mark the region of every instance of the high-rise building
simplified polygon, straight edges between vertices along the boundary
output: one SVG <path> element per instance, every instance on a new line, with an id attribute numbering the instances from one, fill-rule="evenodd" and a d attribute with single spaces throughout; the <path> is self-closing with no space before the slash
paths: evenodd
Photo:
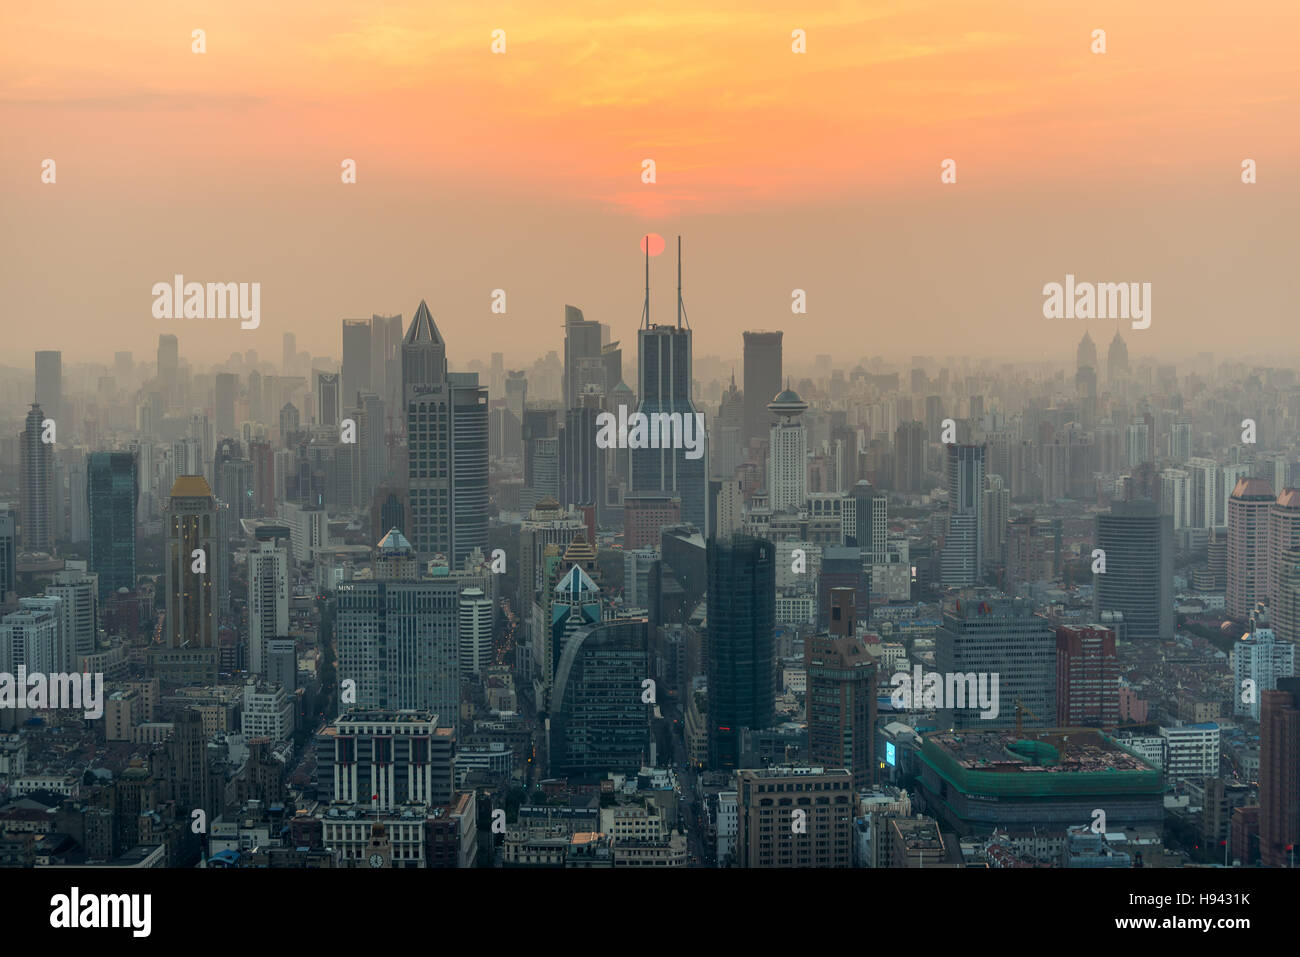
<path id="1" fill-rule="evenodd" d="M 982 579 L 981 534 L 986 450 L 984 446 L 949 444 L 946 448 L 946 468 L 948 499 L 948 524 L 942 554 L 942 583 L 946 587 L 975 585 Z"/>
<path id="2" fill-rule="evenodd" d="M 235 406 L 238 389 L 238 376 L 232 373 L 219 373 L 215 376 L 214 387 L 215 425 L 215 437 L 219 439 L 236 436 Z"/>
<path id="3" fill-rule="evenodd" d="M 358 395 L 364 391 L 371 391 L 372 357 L 371 320 L 344 320 L 342 322 L 342 362 L 339 403 L 340 408 L 351 408 L 357 403 Z"/>
<path id="4" fill-rule="evenodd" d="M 317 792 L 325 802 L 341 804 L 359 804 L 376 811 L 391 810 L 406 804 L 422 804 L 428 807 L 443 807 L 451 802 L 454 791 L 454 766 L 455 732 L 443 716 L 423 708 L 412 711 L 358 707 L 348 709 L 315 737 Z"/>
<path id="5" fill-rule="evenodd" d="M 638 331 L 639 363 L 638 376 L 638 411 L 646 416 L 679 415 L 684 433 L 688 425 L 694 433 L 697 411 L 692 396 L 692 332 L 686 320 L 680 280 L 681 257 L 679 239 L 677 323 L 674 327 L 650 323 L 648 255 L 646 270 L 646 294 L 641 327 Z M 702 529 L 707 527 L 707 437 L 698 435 L 700 457 L 688 458 L 688 448 L 674 448 L 672 442 L 661 442 L 661 448 L 641 448 L 632 451 L 632 491 L 637 494 L 672 493 L 681 498 L 683 519 Z"/>
<path id="6" fill-rule="evenodd" d="M 1113 630 L 1096 626 L 1063 625 L 1056 627 L 1056 726 L 1061 727 L 1079 727 L 1096 728 L 1113 727 L 1120 722 L 1119 695 L 1119 666 Z"/>
<path id="7" fill-rule="evenodd" d="M 922 478 L 925 471 L 925 454 L 927 446 L 925 424 L 919 421 L 904 421 L 895 430 L 894 489 L 900 492 L 913 492 L 920 491 Z"/>
<path id="8" fill-rule="evenodd" d="M 1268 518 L 1268 586 L 1267 597 L 1271 608 L 1276 608 L 1280 600 L 1281 575 L 1285 561 L 1284 554 L 1291 549 L 1300 547 L 1300 488 L 1283 488 L 1270 508 Z"/>
<path id="9" fill-rule="evenodd" d="M 35 403 L 41 407 L 47 417 L 55 420 L 59 428 L 64 429 L 70 426 L 70 422 L 64 423 L 62 416 L 62 367 L 60 351 L 36 351 L 35 356 Z"/>
<path id="10" fill-rule="evenodd" d="M 984 563 L 996 565 L 1005 559 L 1004 549 L 1007 541 L 1007 527 L 1010 516 L 1010 500 L 1011 494 L 1000 475 L 987 474 L 985 478 L 986 485 L 983 495 L 981 522 L 981 550 Z"/>
<path id="11" fill-rule="evenodd" d="M 649 722 L 651 706 L 644 702 L 642 683 L 648 675 L 649 624 L 646 618 L 629 618 L 583 625 L 568 636 L 558 657 L 551 699 L 549 747 L 551 773 L 593 779 L 604 777 L 611 772 L 634 773 L 651 760 Z"/>
<path id="12" fill-rule="evenodd" d="M 355 704 L 361 708 L 428 709 L 443 717 L 442 724 L 454 728 L 459 717 L 458 582 L 448 577 L 413 580 L 407 573 L 392 579 L 386 568 L 411 567 L 418 556 L 409 541 L 394 529 L 377 545 L 376 580 L 341 583 L 337 588 L 338 608 L 336 623 L 339 681 L 355 681 Z"/>
<path id="13" fill-rule="evenodd" d="M 565 309 L 565 327 L 563 385 L 564 409 L 571 409 L 579 406 L 579 397 L 583 392 L 589 376 L 584 360 L 599 359 L 602 351 L 602 326 L 599 322 L 585 320 L 581 309 L 566 304 Z M 602 381 L 597 383 L 602 394 L 615 383 L 606 384 Z"/>
<path id="14" fill-rule="evenodd" d="M 466 588 L 460 593 L 458 615 L 458 635 L 461 676 L 480 676 L 486 668 L 492 664 L 493 640 L 493 603 L 480 588 Z"/>
<path id="15" fill-rule="evenodd" d="M 568 506 L 595 505 L 603 516 L 605 509 L 606 454 L 596 441 L 598 430 L 596 423 L 603 397 L 596 393 L 583 393 L 575 397 L 575 404 L 565 410 L 565 422 L 559 437 L 560 501 Z"/>
<path id="16" fill-rule="evenodd" d="M 474 373 L 447 373 L 446 345 L 425 303 L 422 299 L 402 345 L 404 402 L 406 407 L 407 471 L 411 511 L 409 523 L 412 544 L 420 556 L 442 553 L 457 567 L 476 548 L 487 548 L 488 462 L 488 397 Z"/>
<path id="17" fill-rule="evenodd" d="M 865 480 L 860 480 L 854 486 L 849 495 L 855 505 L 851 532 L 846 528 L 846 545 L 856 545 L 865 564 L 886 564 L 888 559 L 888 526 L 887 497 Z"/>
<path id="18" fill-rule="evenodd" d="M 1259 817 L 1260 863 L 1267 867 L 1294 867 L 1295 846 L 1300 840 L 1300 678 L 1279 678 L 1277 690 L 1261 692 L 1259 782 Z"/>
<path id="19" fill-rule="evenodd" d="M 87 478 L 90 534 L 89 568 L 98 576 L 100 601 L 103 605 L 122 588 L 134 592 L 136 565 L 136 513 L 139 490 L 136 455 L 130 451 L 96 451 L 87 456 Z"/>
<path id="20" fill-rule="evenodd" d="M 792 389 L 788 388 L 775 395 L 765 406 L 775 421 L 771 424 L 768 460 L 768 489 L 771 508 L 775 511 L 798 511 L 805 507 L 807 499 L 807 436 L 800 416 L 809 406 Z"/>
<path id="21" fill-rule="evenodd" d="M 1278 594 L 1272 617 L 1277 636 L 1283 640 L 1290 642 L 1300 642 L 1300 546 L 1281 552 L 1278 562 Z"/>
<path id="22" fill-rule="evenodd" d="M 1106 571 L 1094 574 L 1094 617 L 1099 620 L 1104 612 L 1120 612 L 1124 618 L 1125 640 L 1146 639 L 1172 640 L 1174 635 L 1173 588 L 1173 518 L 1161 514 L 1155 502 L 1145 499 L 1136 499 L 1130 502 L 1114 502 L 1110 514 L 1099 514 L 1096 519 L 1096 545 L 1104 554 Z"/>
<path id="23" fill-rule="evenodd" d="M 318 424 L 324 426 L 338 426 L 340 419 L 340 410 L 341 406 L 339 377 L 338 373 L 316 372 L 316 397 L 317 419 Z"/>
<path id="24" fill-rule="evenodd" d="M 1188 526 L 1191 508 L 1189 473 L 1181 469 L 1165 469 L 1160 474 L 1161 483 L 1159 500 L 1162 513 L 1172 516 L 1174 531 Z"/>
<path id="25" fill-rule="evenodd" d="M 181 683 L 215 681 L 217 670 L 217 616 L 218 592 L 215 571 L 224 557 L 217 527 L 217 504 L 207 481 L 200 475 L 184 475 L 177 479 L 171 490 L 165 525 L 165 633 L 163 645 L 151 653 L 154 674 Z"/>
<path id="26" fill-rule="evenodd" d="M 84 658 L 96 651 L 99 618 L 99 587 L 96 575 L 87 573 L 84 562 L 68 562 L 69 567 L 55 574 L 53 582 L 46 586 L 46 596 L 61 600 L 60 614 L 62 621 L 62 671 L 81 671 Z"/>
<path id="27" fill-rule="evenodd" d="M 1227 514 L 1227 554 L 1225 607 L 1229 616 L 1245 620 L 1258 601 L 1267 599 L 1269 586 L 1269 517 L 1277 500 L 1269 483 L 1263 479 L 1241 478 L 1236 483 L 1228 503 Z M 1279 522 L 1279 535 L 1283 525 Z"/>
<path id="28" fill-rule="evenodd" d="M 735 844 L 737 865 L 744 868 L 796 868 L 851 867 L 855 805 L 853 776 L 848 770 L 816 767 L 774 767 L 760 770 L 747 769 L 738 772 L 738 829 Z M 804 811 L 797 827 L 795 811 Z"/>
<path id="29" fill-rule="evenodd" d="M 876 710 L 876 666 L 862 638 L 857 636 L 853 588 L 834 588 L 831 593 L 830 632 L 807 639 L 806 691 L 809 755 L 813 764 L 850 770 L 854 790 L 866 789 L 872 784 L 875 766 L 874 745 Z"/>
<path id="30" fill-rule="evenodd" d="M 1260 720 L 1260 692 L 1276 689 L 1278 679 L 1295 677 L 1295 646 L 1288 641 L 1278 641 L 1275 632 L 1270 626 L 1270 616 L 1266 607 L 1260 604 L 1252 612 L 1250 618 L 1251 630 L 1232 646 L 1231 653 L 1235 688 L 1233 713 L 1239 716 L 1249 716 L 1256 721 Z M 1255 693 L 1248 695 L 1243 692 L 1249 680 Z"/>
<path id="31" fill-rule="evenodd" d="M 1024 708 L 1020 718 L 1025 727 L 1049 727 L 1056 716 L 1056 633 L 1045 617 L 1035 614 L 1030 601 L 964 595 L 945 611 L 935 642 L 935 666 L 941 676 L 985 677 L 992 707 L 984 707 L 967 691 L 964 702 L 948 699 L 938 711 L 939 728 L 961 730 L 972 729 L 986 730 L 1015 727 L 1017 706 Z M 991 682 L 997 676 L 996 690 Z"/>
<path id="32" fill-rule="evenodd" d="M 289 600 L 287 550 L 272 541 L 263 541 L 247 551 L 248 597 L 248 669 L 251 674 L 266 675 L 269 670 L 269 645 L 273 639 L 287 637 L 289 633 Z"/>
<path id="33" fill-rule="evenodd" d="M 10 593 L 14 591 L 16 579 L 17 542 L 17 533 L 14 513 L 7 510 L 0 510 L 0 601 L 4 601 Z"/>
<path id="34" fill-rule="evenodd" d="M 1114 384 L 1128 377 L 1130 370 L 1129 359 L 1127 347 L 1117 329 L 1108 349 L 1107 370 L 1106 368 L 1108 382 Z"/>
<path id="35" fill-rule="evenodd" d="M 64 664 L 64 654 L 61 646 L 62 626 L 57 599 L 26 599 L 19 600 L 19 609 L 0 618 L 0 672 L 13 676 L 21 666 L 29 673 L 53 674 L 68 671 Z"/>
<path id="36" fill-rule="evenodd" d="M 159 334 L 156 361 L 157 380 L 166 405 L 176 404 L 178 400 L 179 378 L 179 357 L 177 336 L 169 334 Z"/>
<path id="37" fill-rule="evenodd" d="M 708 715 L 710 767 L 718 768 L 739 768 L 741 760 L 742 729 L 763 730 L 773 725 L 777 678 L 774 644 L 775 608 L 775 544 L 739 534 L 728 540 L 712 540 L 707 543 Z"/>
<path id="38" fill-rule="evenodd" d="M 28 550 L 50 550 L 54 545 L 56 504 L 52 444 L 43 441 L 43 423 L 47 417 L 38 403 L 33 403 L 26 418 L 25 429 L 20 435 L 20 517 L 22 528 L 21 544 Z"/>
<path id="39" fill-rule="evenodd" d="M 768 402 L 781 390 L 783 378 L 782 365 L 782 332 L 745 331 L 743 335 L 743 395 L 744 407 L 743 444 L 746 448 L 751 440 L 765 437 L 773 420 Z"/>
<path id="40" fill-rule="evenodd" d="M 1219 524 L 1216 519 L 1216 503 L 1219 497 L 1218 486 L 1218 464 L 1211 458 L 1194 457 L 1187 460 L 1186 469 L 1189 475 L 1188 507 L 1189 511 L 1189 527 L 1211 529 Z"/>

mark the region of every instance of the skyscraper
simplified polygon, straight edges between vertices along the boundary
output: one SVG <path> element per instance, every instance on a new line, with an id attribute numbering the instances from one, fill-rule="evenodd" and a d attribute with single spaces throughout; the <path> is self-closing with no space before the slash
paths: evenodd
<path id="1" fill-rule="evenodd" d="M 565 505 L 596 505 L 603 519 L 607 506 L 605 499 L 606 459 L 605 450 L 599 447 L 596 441 L 598 430 L 596 422 L 601 410 L 603 397 L 596 393 L 584 393 L 576 397 L 576 403 L 565 410 L 565 422 L 559 438 L 560 500 Z"/>
<path id="2" fill-rule="evenodd" d="M 684 425 L 689 416 L 693 429 L 697 410 L 692 397 L 692 333 L 686 318 L 681 292 L 681 258 L 679 237 L 678 265 L 677 326 L 651 324 L 649 305 L 649 265 L 646 257 L 646 289 L 642 325 L 638 331 L 639 365 L 638 411 L 646 416 L 680 414 Z M 702 529 L 707 528 L 707 436 L 700 436 L 702 455 L 697 458 L 687 458 L 687 448 L 674 448 L 666 441 L 661 448 L 643 448 L 632 450 L 632 492 L 639 494 L 659 492 L 674 493 L 681 499 L 682 518 Z"/>
<path id="3" fill-rule="evenodd" d="M 914 492 L 920 490 L 925 468 L 926 436 L 924 423 L 918 421 L 907 421 L 900 424 L 895 433 L 894 490 L 901 492 Z"/>
<path id="4" fill-rule="evenodd" d="M 458 584 L 453 578 L 417 579 L 407 569 L 415 568 L 416 554 L 410 541 L 393 529 L 376 545 L 376 580 L 358 581 L 338 585 L 338 613 L 336 621 L 339 681 L 355 681 L 355 704 L 360 708 L 427 709 L 441 716 L 440 725 L 455 728 L 459 717 Z"/>
<path id="5" fill-rule="evenodd" d="M 99 601 L 104 604 L 122 588 L 132 591 L 136 588 L 136 511 L 139 492 L 136 456 L 132 451 L 96 451 L 87 457 L 90 540 L 89 568 L 98 575 Z"/>
<path id="6" fill-rule="evenodd" d="M 158 385 L 163 395 L 165 405 L 174 405 L 178 402 L 179 369 L 178 338 L 173 334 L 160 334 L 157 348 L 156 363 Z"/>
<path id="7" fill-rule="evenodd" d="M 411 541 L 418 555 L 445 554 L 453 566 L 459 566 L 474 548 L 487 548 L 488 458 L 488 391 L 478 385 L 476 373 L 447 373 L 446 346 L 425 302 L 421 301 L 402 346 L 404 400 L 407 437 L 407 471 L 411 510 Z"/>
<path id="8" fill-rule="evenodd" d="M 235 403 L 238 390 L 238 377 L 232 373 L 218 373 L 215 378 L 214 392 L 215 402 L 215 437 L 219 439 L 236 436 L 235 419 Z"/>
<path id="9" fill-rule="evenodd" d="M 811 764 L 850 770 L 855 791 L 870 787 L 875 772 L 874 743 L 876 711 L 876 666 L 862 639 L 857 636 L 853 588 L 834 588 L 831 593 L 830 630 L 828 634 L 809 637 L 807 652 L 807 708 L 809 755 Z"/>
<path id="10" fill-rule="evenodd" d="M 1173 521 L 1171 516 L 1160 514 L 1158 506 L 1149 499 L 1137 499 L 1130 502 L 1114 502 L 1110 514 L 1099 514 L 1096 519 L 1096 546 L 1104 552 L 1106 571 L 1094 574 L 1094 616 L 1099 619 L 1103 612 L 1122 612 L 1126 640 L 1145 639 L 1173 640 L 1174 634 L 1173 592 Z"/>
<path id="11" fill-rule="evenodd" d="M 35 356 L 35 403 L 40 406 L 47 416 L 57 422 L 60 428 L 66 428 L 72 424 L 63 422 L 62 391 L 62 368 L 60 351 L 36 351 Z"/>
<path id="12" fill-rule="evenodd" d="M 346 320 L 342 321 L 342 349 L 343 353 L 339 404 L 340 408 L 350 408 L 356 405 L 359 392 L 371 390 L 372 355 L 371 320 Z"/>
<path id="13" fill-rule="evenodd" d="M 599 322 L 585 320 L 581 309 L 566 304 L 565 309 L 565 326 L 563 384 L 564 409 L 571 409 L 577 407 L 579 396 L 583 393 L 586 377 L 583 373 L 584 359 L 599 359 L 602 351 L 602 328 Z M 602 393 L 606 391 L 606 384 L 600 381 L 599 386 Z"/>
<path id="14" fill-rule="evenodd" d="M 42 441 L 43 423 L 47 417 L 39 404 L 33 403 L 26 419 L 25 429 L 20 435 L 20 518 L 22 526 L 21 542 L 24 548 L 32 550 L 48 550 L 53 547 L 55 530 L 55 494 L 52 444 Z"/>
<path id="15" fill-rule="evenodd" d="M 1269 592 L 1269 514 L 1277 500 L 1269 483 L 1264 479 L 1242 478 L 1237 481 L 1228 502 L 1227 519 L 1228 526 L 1225 607 L 1229 616 L 1244 620 L 1255 607 L 1257 601 L 1267 599 Z"/>
<path id="16" fill-rule="evenodd" d="M 287 551 L 272 541 L 261 541 L 256 549 L 250 548 L 247 553 L 248 598 L 248 669 L 251 674 L 264 675 L 269 671 L 268 647 L 271 640 L 289 635 L 289 599 L 287 575 Z"/>
<path id="17" fill-rule="evenodd" d="M 1279 678 L 1276 690 L 1261 692 L 1259 783 L 1259 817 L 1260 863 L 1267 867 L 1294 867 L 1295 844 L 1300 841 L 1300 678 Z"/>
<path id="18" fill-rule="evenodd" d="M 1268 588 L 1267 595 L 1270 608 L 1275 608 L 1279 604 L 1281 575 L 1285 562 L 1285 552 L 1300 546 L 1300 488 L 1283 488 L 1270 508 L 1268 518 Z"/>
<path id="19" fill-rule="evenodd" d="M 316 372 L 316 395 L 317 417 L 318 424 L 325 426 L 338 426 L 340 419 L 340 394 L 339 377 L 338 373 Z"/>
<path id="20" fill-rule="evenodd" d="M 799 417 L 809 407 L 796 392 L 788 388 L 773 396 L 765 407 L 777 421 L 771 425 L 768 458 L 768 489 L 771 508 L 775 511 L 798 511 L 805 507 L 807 499 L 807 442 L 805 429 Z"/>
<path id="21" fill-rule="evenodd" d="M 493 641 L 493 601 L 486 597 L 482 589 L 474 587 L 464 589 L 460 594 L 458 612 L 458 635 L 461 676 L 479 676 L 492 663 Z"/>
<path id="22" fill-rule="evenodd" d="M 782 365 L 782 332 L 746 331 L 743 335 L 743 391 L 744 415 L 743 446 L 747 447 L 751 439 L 764 437 L 772 420 L 768 404 L 781 389 L 783 380 Z"/>
<path id="23" fill-rule="evenodd" d="M 986 450 L 984 446 L 951 444 L 946 447 L 946 464 L 948 499 L 947 533 L 942 552 L 942 582 L 945 587 L 974 585 L 982 579 L 982 559 L 981 534 Z"/>
<path id="24" fill-rule="evenodd" d="M 216 681 L 218 648 L 216 636 L 218 592 L 215 578 L 222 554 L 217 525 L 217 503 L 207 482 L 201 475 L 182 475 L 173 485 L 166 517 L 165 562 L 165 639 L 162 647 L 150 652 L 154 674 L 180 683 Z"/>
<path id="25" fill-rule="evenodd" d="M 1056 626 L 1056 726 L 1061 727 L 1081 727 L 1098 728 L 1116 726 L 1120 721 L 1119 698 L 1119 668 L 1114 631 L 1094 626 Z"/>
<path id="26" fill-rule="evenodd" d="M 773 724 L 777 677 L 774 644 L 775 606 L 775 545 L 768 541 L 737 534 L 729 540 L 712 540 L 707 543 L 708 716 L 709 762 L 712 768 L 733 768 L 741 766 L 742 729 L 764 730 Z"/>

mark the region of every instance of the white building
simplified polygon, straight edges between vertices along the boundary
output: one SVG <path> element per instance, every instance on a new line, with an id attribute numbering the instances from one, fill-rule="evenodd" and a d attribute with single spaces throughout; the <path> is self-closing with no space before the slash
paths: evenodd
<path id="1" fill-rule="evenodd" d="M 1169 778 L 1192 778 L 1218 775 L 1220 754 L 1220 728 L 1214 722 L 1166 728 L 1161 726 L 1160 733 L 1165 742 L 1165 772 Z"/>
<path id="2" fill-rule="evenodd" d="M 1249 716 L 1257 722 L 1260 717 L 1260 701 L 1264 690 L 1276 690 L 1278 678 L 1295 676 L 1295 646 L 1289 642 L 1276 640 L 1275 633 L 1267 624 L 1267 617 L 1258 611 L 1251 616 L 1255 626 L 1253 632 L 1232 646 L 1232 661 L 1234 673 L 1234 715 Z"/>
<path id="3" fill-rule="evenodd" d="M 787 388 L 772 399 L 767 405 L 769 412 L 781 417 L 781 421 L 774 423 L 770 430 L 767 483 L 770 507 L 774 511 L 797 511 L 803 508 L 807 495 L 807 442 L 805 429 L 799 417 L 809 406 L 795 392 Z"/>
<path id="4" fill-rule="evenodd" d="M 268 643 L 275 638 L 287 636 L 289 627 L 289 607 L 286 550 L 269 541 L 259 543 L 259 548 L 248 550 L 248 668 L 251 673 L 260 675 L 266 672 Z"/>
<path id="5" fill-rule="evenodd" d="M 269 689 L 265 686 L 260 687 L 253 682 L 245 684 L 241 723 L 241 732 L 247 738 L 268 737 L 273 741 L 281 741 L 290 737 L 294 730 L 293 704 L 281 686 L 276 685 Z"/>
<path id="6" fill-rule="evenodd" d="M 460 668 L 462 677 L 479 675 L 492 663 L 493 641 L 493 603 L 480 588 L 468 588 L 460 593 L 458 613 L 458 633 Z"/>

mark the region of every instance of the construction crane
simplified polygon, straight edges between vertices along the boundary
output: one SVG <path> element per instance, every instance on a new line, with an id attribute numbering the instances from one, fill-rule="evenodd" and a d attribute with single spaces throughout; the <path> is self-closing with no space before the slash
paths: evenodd
<path id="1" fill-rule="evenodd" d="M 1036 721 L 1042 720 L 1031 710 L 1025 706 L 1021 700 L 1017 697 L 1015 704 L 1015 732 L 1018 739 L 1022 732 L 1022 714 L 1027 714 Z"/>

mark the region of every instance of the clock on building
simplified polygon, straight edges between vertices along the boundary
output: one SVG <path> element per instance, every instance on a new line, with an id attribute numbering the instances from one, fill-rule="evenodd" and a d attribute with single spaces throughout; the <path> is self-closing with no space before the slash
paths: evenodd
<path id="1" fill-rule="evenodd" d="M 391 843 L 387 835 L 385 827 L 382 822 L 377 821 L 373 824 L 366 852 L 366 858 L 368 865 L 372 868 L 387 868 L 391 866 L 392 854 Z"/>

